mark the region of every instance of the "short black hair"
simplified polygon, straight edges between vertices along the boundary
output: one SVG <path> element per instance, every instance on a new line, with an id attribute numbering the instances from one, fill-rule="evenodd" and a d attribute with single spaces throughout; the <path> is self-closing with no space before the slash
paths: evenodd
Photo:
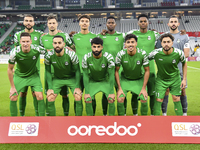
<path id="1" fill-rule="evenodd" d="M 29 36 L 31 39 L 31 35 L 27 32 L 23 32 L 20 34 L 20 38 L 24 36 Z"/>
<path id="2" fill-rule="evenodd" d="M 106 23 L 108 19 L 114 19 L 116 22 L 116 18 L 113 16 L 109 16 L 108 18 L 107 16 Z"/>
<path id="3" fill-rule="evenodd" d="M 178 22 L 179 21 L 177 16 L 175 15 L 171 15 L 173 16 L 170 16 L 169 20 L 172 18 L 177 18 Z M 169 22 L 169 21 L 168 20 L 168 22 Z"/>
<path id="4" fill-rule="evenodd" d="M 138 39 L 136 35 L 132 34 L 127 34 L 125 37 L 125 43 L 127 40 L 131 40 L 129 39 L 134 38 L 137 43 L 137 39 Z"/>
<path id="5" fill-rule="evenodd" d="M 57 17 L 52 14 L 50 14 L 47 18 L 47 22 L 52 19 L 55 19 L 57 22 Z"/>
<path id="6" fill-rule="evenodd" d="M 168 37 L 173 41 L 174 41 L 174 37 L 169 33 L 164 33 L 166 34 L 162 34 L 159 39 L 160 39 L 161 43 L 163 39 L 164 38 Z"/>
<path id="7" fill-rule="evenodd" d="M 64 38 L 62 36 L 58 35 L 57 35 L 53 37 L 53 39 L 56 38 L 62 38 L 63 42 L 64 40 Z"/>
<path id="8" fill-rule="evenodd" d="M 97 37 L 96 37 L 92 39 L 91 44 L 91 45 L 96 44 L 101 44 L 103 47 L 103 40 L 101 38 Z"/>
<path id="9" fill-rule="evenodd" d="M 137 19 L 138 19 L 138 22 L 140 18 L 143 17 L 147 18 L 148 21 L 149 17 L 145 14 L 140 14 Z"/>
<path id="10" fill-rule="evenodd" d="M 90 18 L 91 19 L 89 15 L 84 15 L 86 14 L 82 15 L 78 18 L 79 22 L 82 18 L 86 18 L 89 19 L 90 22 Z"/>

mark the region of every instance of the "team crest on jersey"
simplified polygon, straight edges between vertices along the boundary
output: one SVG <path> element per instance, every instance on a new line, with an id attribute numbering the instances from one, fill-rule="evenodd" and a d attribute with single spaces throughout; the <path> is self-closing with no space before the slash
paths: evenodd
<path id="1" fill-rule="evenodd" d="M 65 62 L 65 65 L 68 65 L 68 62 Z"/>
<path id="2" fill-rule="evenodd" d="M 151 36 L 148 36 L 147 39 L 150 40 L 151 40 Z"/>
<path id="3" fill-rule="evenodd" d="M 33 60 L 37 59 L 36 58 L 36 56 L 33 56 Z"/>
<path id="4" fill-rule="evenodd" d="M 105 68 L 105 64 L 102 64 L 102 68 Z"/>
<path id="5" fill-rule="evenodd" d="M 34 37 L 34 40 L 37 41 L 37 37 Z"/>
<path id="6" fill-rule="evenodd" d="M 119 39 L 120 38 L 116 37 L 115 40 L 118 41 Z"/>
<path id="7" fill-rule="evenodd" d="M 140 63 L 139 59 L 137 62 L 137 65 L 141 64 Z"/>
<path id="8" fill-rule="evenodd" d="M 92 40 L 92 38 L 90 38 L 90 43 Z"/>
<path id="9" fill-rule="evenodd" d="M 172 62 L 172 63 L 176 63 L 176 62 L 175 58 Z"/>
<path id="10" fill-rule="evenodd" d="M 181 40 L 179 39 L 177 39 L 177 43 L 180 43 Z"/>

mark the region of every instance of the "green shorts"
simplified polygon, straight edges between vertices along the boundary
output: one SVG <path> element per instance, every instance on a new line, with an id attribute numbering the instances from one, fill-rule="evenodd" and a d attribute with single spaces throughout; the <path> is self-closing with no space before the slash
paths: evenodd
<path id="1" fill-rule="evenodd" d="M 170 90 L 170 93 L 173 95 L 180 96 L 181 94 L 181 87 L 180 89 L 181 83 L 181 77 L 179 76 L 174 78 L 172 79 L 174 80 L 163 80 L 159 78 L 156 78 L 156 98 L 161 99 L 163 99 L 165 95 L 167 88 L 171 89 Z"/>
<path id="2" fill-rule="evenodd" d="M 23 77 L 23 78 L 16 75 L 14 75 L 13 81 L 14 79 L 14 84 L 18 94 L 23 90 L 29 86 L 31 87 L 32 91 L 38 92 L 42 92 L 43 90 L 39 75 L 38 76 L 38 72 L 29 77 Z"/>
<path id="3" fill-rule="evenodd" d="M 109 94 L 114 94 L 114 85 L 112 85 L 112 90 L 110 86 L 111 86 L 109 81 L 107 80 L 102 81 L 98 82 L 91 79 L 89 81 L 89 87 L 88 85 L 89 89 L 88 90 L 89 92 L 85 94 L 90 94 L 91 98 L 94 99 L 95 95 L 99 92 L 103 92 L 106 96 L 107 98 Z"/>
<path id="4" fill-rule="evenodd" d="M 152 61 L 149 61 L 150 74 L 149 79 L 147 85 L 147 91 L 149 96 L 151 96 L 155 94 L 155 80 L 156 82 L 155 78 L 156 80 L 155 66 L 154 60 L 150 60 Z"/>
<path id="5" fill-rule="evenodd" d="M 73 93 L 76 87 L 75 83 L 76 81 L 74 76 L 73 78 L 67 79 L 60 79 L 54 78 L 53 81 L 53 89 L 55 94 L 59 94 L 60 93 L 65 94 L 66 92 L 66 96 L 68 92 L 67 91 L 67 87 L 68 87 L 70 88 L 72 93 Z"/>

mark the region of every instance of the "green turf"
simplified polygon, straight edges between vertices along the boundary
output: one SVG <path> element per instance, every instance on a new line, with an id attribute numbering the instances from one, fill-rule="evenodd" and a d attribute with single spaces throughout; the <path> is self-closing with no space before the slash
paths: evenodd
<path id="1" fill-rule="evenodd" d="M 164 149 L 171 150 L 175 149 L 178 150 L 187 150 L 185 149 L 200 150 L 200 145 L 196 144 L 0 144 L 0 150 L 15 149 L 44 149 L 42 150 L 51 149 L 76 149 L 91 150 L 100 149 L 104 150 L 111 149 L 134 149 L 138 150 L 140 149 L 151 150 L 155 150 L 159 149 L 166 150 Z M 196 116 L 200 114 L 200 105 L 198 97 L 199 97 L 199 88 L 200 62 L 188 62 L 188 71 L 187 75 L 188 83 L 188 87 L 186 91 L 188 99 L 188 116 Z M 1 81 L 0 88 L 1 89 L 0 94 L 0 116 L 10 116 L 9 109 L 9 92 L 10 86 L 9 81 L 7 75 L 7 65 L 2 64 L 0 67 L 0 77 Z M 32 97 L 29 90 L 27 99 L 26 116 L 34 116 L 34 112 L 33 103 Z M 63 116 L 61 104 L 62 101 L 60 96 L 57 97 L 56 102 L 57 116 Z M 101 100 L 101 94 L 97 94 L 97 108 L 96 115 L 101 116 L 102 114 L 100 98 Z M 170 95 L 169 103 L 168 108 L 168 115 L 175 115 L 173 108 L 173 103 Z M 73 99 L 70 93 L 70 115 L 74 116 L 73 107 Z M 128 103 L 127 116 L 132 115 L 130 104 L 130 94 L 128 99 Z M 44 65 L 41 65 L 41 79 L 44 84 L 44 76 L 43 78 L 44 70 Z M 85 109 L 83 115 L 86 115 Z"/>

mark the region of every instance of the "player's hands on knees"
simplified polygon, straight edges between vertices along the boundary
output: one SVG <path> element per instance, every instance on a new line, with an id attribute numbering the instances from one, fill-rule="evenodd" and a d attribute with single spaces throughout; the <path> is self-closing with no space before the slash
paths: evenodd
<path id="1" fill-rule="evenodd" d="M 92 102 L 92 98 L 91 98 L 90 94 L 85 94 L 84 97 L 84 101 L 87 103 L 91 103 Z"/>
<path id="2" fill-rule="evenodd" d="M 104 29 L 103 29 L 101 33 L 99 34 L 103 35 L 107 35 L 106 34 L 108 31 Z"/>
<path id="3" fill-rule="evenodd" d="M 123 103 L 125 98 L 125 95 L 122 89 L 120 87 L 117 92 L 117 100 L 119 103 Z"/>
<path id="4" fill-rule="evenodd" d="M 70 38 L 71 37 L 78 32 L 74 31 L 71 31 L 69 34 Z"/>
<path id="5" fill-rule="evenodd" d="M 82 98 L 82 90 L 81 92 L 80 88 L 75 88 L 74 92 L 73 96 L 74 94 L 75 100 L 76 101 L 80 101 Z"/>
<path id="6" fill-rule="evenodd" d="M 10 91 L 10 95 L 9 98 L 11 98 L 16 92 L 17 97 L 18 95 L 17 91 L 15 87 L 11 87 Z"/>
<path id="7" fill-rule="evenodd" d="M 180 30 L 181 35 L 185 35 L 186 34 L 186 30 L 182 29 L 184 30 Z"/>
<path id="8" fill-rule="evenodd" d="M 115 100 L 115 94 L 109 94 L 108 97 L 108 103 L 113 103 Z"/>
<path id="9" fill-rule="evenodd" d="M 186 80 L 182 80 L 181 85 L 181 90 L 185 88 L 186 86 Z"/>
<path id="10" fill-rule="evenodd" d="M 145 88 L 142 88 L 141 93 L 140 91 L 139 97 L 142 93 L 145 99 L 144 101 L 147 101 L 148 97 L 148 94 Z M 142 101 L 141 100 L 141 102 L 142 102 Z"/>
<path id="11" fill-rule="evenodd" d="M 50 95 L 54 95 L 54 91 L 51 89 L 50 88 L 47 92 L 47 99 Z"/>

